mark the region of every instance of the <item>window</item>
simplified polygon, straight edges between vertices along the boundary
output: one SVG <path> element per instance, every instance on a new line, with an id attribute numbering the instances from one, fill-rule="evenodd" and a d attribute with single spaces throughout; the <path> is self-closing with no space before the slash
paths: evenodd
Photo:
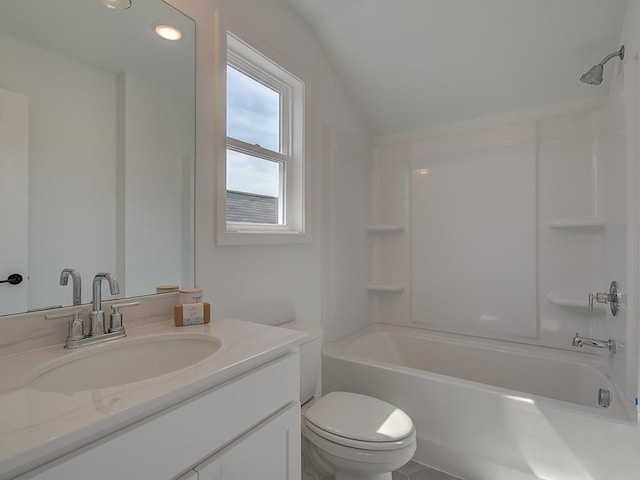
<path id="1" fill-rule="evenodd" d="M 218 244 L 279 243 L 283 241 L 300 241 L 305 234 L 304 221 L 304 85 L 302 81 L 231 34 L 227 34 L 226 76 L 226 152 L 224 163 L 224 198 L 218 197 L 225 207 L 218 210 Z"/>

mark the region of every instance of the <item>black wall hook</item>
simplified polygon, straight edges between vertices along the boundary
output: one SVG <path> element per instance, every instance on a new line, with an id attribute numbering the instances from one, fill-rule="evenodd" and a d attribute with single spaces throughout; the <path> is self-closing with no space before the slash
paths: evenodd
<path id="1" fill-rule="evenodd" d="M 12 285 L 17 285 L 21 283 L 23 279 L 23 276 L 19 274 L 10 274 L 6 280 L 4 280 L 0 281 L 0 283 L 8 283 Z"/>

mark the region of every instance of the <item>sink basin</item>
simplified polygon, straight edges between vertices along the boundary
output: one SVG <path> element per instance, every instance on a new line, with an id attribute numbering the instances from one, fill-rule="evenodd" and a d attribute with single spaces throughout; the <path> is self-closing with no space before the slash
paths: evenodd
<path id="1" fill-rule="evenodd" d="M 119 340 L 74 351 L 44 365 L 32 373 L 27 380 L 27 386 L 37 390 L 68 393 L 117 386 L 157 377 L 192 365 L 214 354 L 221 347 L 221 342 L 214 337 L 200 334 L 184 334 L 167 334 Z"/>

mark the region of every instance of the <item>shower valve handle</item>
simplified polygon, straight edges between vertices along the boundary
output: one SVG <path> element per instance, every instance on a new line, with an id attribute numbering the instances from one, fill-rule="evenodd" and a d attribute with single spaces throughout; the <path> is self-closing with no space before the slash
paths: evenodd
<path id="1" fill-rule="evenodd" d="M 589 311 L 593 311 L 594 299 L 596 303 L 609 304 L 613 317 L 618 314 L 620 305 L 625 302 L 622 292 L 618 288 L 616 280 L 611 282 L 611 283 L 609 292 L 605 292 L 593 294 L 589 294 Z"/>
<path id="2" fill-rule="evenodd" d="M 606 304 L 613 300 L 610 299 L 610 294 L 605 292 L 602 293 L 590 294 L 589 295 L 589 311 L 593 311 L 593 306 L 594 302 Z"/>

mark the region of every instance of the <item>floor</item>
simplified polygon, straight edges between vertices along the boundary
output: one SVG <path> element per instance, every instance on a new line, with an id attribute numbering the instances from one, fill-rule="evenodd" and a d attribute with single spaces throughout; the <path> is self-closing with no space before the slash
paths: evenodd
<path id="1" fill-rule="evenodd" d="M 392 477 L 393 480 L 462 480 L 458 478 L 412 461 L 411 461 L 399 469 L 393 472 Z"/>

